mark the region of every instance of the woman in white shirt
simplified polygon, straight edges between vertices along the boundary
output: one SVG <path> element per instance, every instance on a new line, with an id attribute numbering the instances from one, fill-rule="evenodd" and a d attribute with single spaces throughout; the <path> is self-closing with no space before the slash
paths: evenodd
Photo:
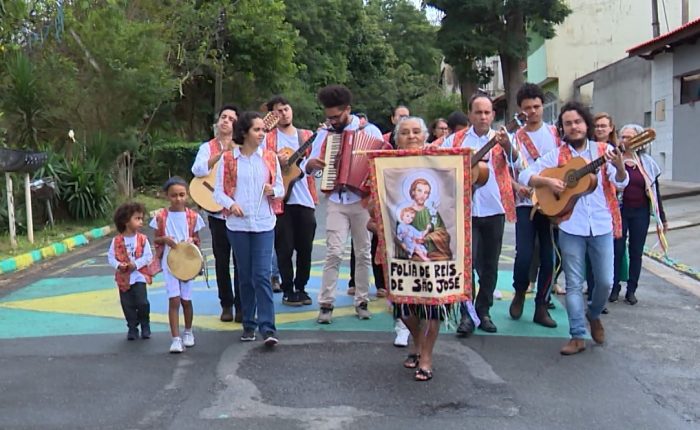
<path id="1" fill-rule="evenodd" d="M 244 112 L 235 125 L 233 140 L 238 145 L 225 153 L 218 169 L 214 197 L 217 202 L 224 207 L 228 237 L 233 249 L 239 272 L 243 321 L 242 341 L 254 341 L 256 327 L 263 336 L 266 345 L 272 346 L 278 343 L 276 331 L 273 295 L 270 280 L 276 213 L 281 206 L 281 200 L 284 195 L 280 166 L 276 154 L 261 147 L 260 143 L 265 133 L 263 121 L 257 112 Z"/>

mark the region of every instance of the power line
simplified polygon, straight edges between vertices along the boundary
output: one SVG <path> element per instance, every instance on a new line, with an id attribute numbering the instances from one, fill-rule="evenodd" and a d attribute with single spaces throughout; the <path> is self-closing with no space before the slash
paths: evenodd
<path id="1" fill-rule="evenodd" d="M 668 21 L 668 17 L 666 9 L 665 0 L 662 0 L 662 6 L 664 14 L 666 26 L 667 26 L 667 32 L 671 31 L 670 30 L 669 24 Z"/>

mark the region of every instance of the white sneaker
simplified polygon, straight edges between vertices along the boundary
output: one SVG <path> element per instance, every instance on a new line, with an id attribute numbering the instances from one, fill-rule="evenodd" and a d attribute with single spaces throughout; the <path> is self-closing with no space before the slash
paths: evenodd
<path id="1" fill-rule="evenodd" d="M 410 332 L 402 321 L 398 319 L 395 324 L 394 328 L 396 335 L 393 345 L 397 347 L 407 347 L 410 334 Z"/>
<path id="2" fill-rule="evenodd" d="M 171 344 L 170 349 L 170 353 L 181 353 L 185 351 L 185 347 L 184 346 L 181 338 L 179 337 L 174 337 Z"/>
<path id="3" fill-rule="evenodd" d="M 195 346 L 195 339 L 193 335 L 192 331 L 184 331 L 183 333 L 182 342 L 183 340 L 183 345 L 188 348 Z"/>

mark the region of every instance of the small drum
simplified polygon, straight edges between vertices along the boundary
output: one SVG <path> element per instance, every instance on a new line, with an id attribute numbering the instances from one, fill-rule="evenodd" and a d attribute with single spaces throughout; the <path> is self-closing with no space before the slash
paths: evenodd
<path id="1" fill-rule="evenodd" d="M 182 281 L 188 281 L 193 279 L 200 274 L 204 266 L 204 259 L 202 254 L 198 247 L 192 243 L 186 242 L 180 242 L 168 252 L 167 262 L 169 270 L 176 278 Z"/>

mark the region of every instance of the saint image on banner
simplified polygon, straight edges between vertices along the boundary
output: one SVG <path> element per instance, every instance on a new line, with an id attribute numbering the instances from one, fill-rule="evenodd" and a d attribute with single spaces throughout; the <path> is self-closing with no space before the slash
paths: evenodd
<path id="1" fill-rule="evenodd" d="M 454 208 L 454 201 L 448 196 L 441 198 L 441 190 L 444 185 L 449 189 L 454 187 L 456 173 L 454 169 L 388 169 L 384 171 L 385 182 L 390 184 L 388 190 L 400 189 L 402 201 L 398 206 L 396 219 L 397 225 L 396 232 L 397 238 L 400 243 L 396 248 L 396 258 L 420 261 L 443 261 L 452 259 L 453 252 L 450 246 L 450 234 L 441 215 L 441 202 L 443 202 L 445 212 L 449 212 L 450 207 Z M 394 176 L 403 183 L 400 188 L 391 188 Z M 394 202 L 395 198 L 387 196 L 387 202 Z"/>
<path id="2" fill-rule="evenodd" d="M 376 225 L 379 243 L 378 259 L 384 266 L 385 282 L 388 287 L 390 300 L 395 303 L 437 305 L 449 304 L 468 300 L 471 296 L 471 171 L 470 167 L 471 151 L 463 149 L 424 148 L 407 150 L 380 151 L 370 156 L 372 169 L 372 199 L 376 208 Z"/>

